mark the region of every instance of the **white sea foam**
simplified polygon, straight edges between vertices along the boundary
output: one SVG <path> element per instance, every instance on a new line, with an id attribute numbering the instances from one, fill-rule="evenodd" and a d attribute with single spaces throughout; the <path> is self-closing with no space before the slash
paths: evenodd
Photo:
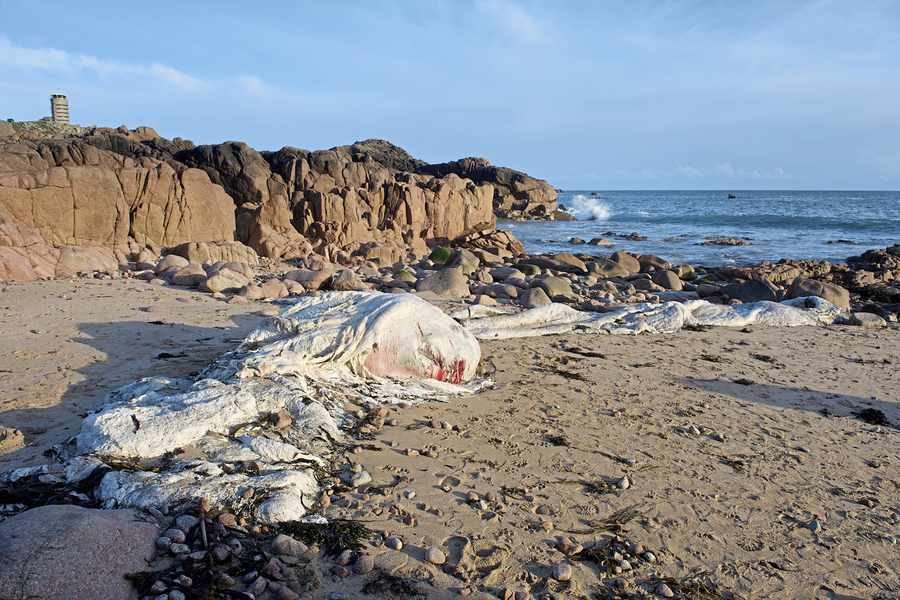
<path id="1" fill-rule="evenodd" d="M 603 221 L 608 220 L 612 213 L 611 209 L 604 201 L 599 198 L 578 194 L 573 197 L 570 203 L 569 208 L 570 212 L 579 220 L 592 220 Z"/>

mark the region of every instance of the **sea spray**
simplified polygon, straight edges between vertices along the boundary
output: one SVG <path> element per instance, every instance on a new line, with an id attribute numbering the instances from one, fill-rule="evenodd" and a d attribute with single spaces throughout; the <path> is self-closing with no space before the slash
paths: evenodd
<path id="1" fill-rule="evenodd" d="M 601 199 L 580 194 L 576 194 L 571 200 L 569 208 L 570 212 L 579 220 L 588 221 L 586 220 L 603 221 L 608 220 L 612 214 L 612 212 L 608 205 Z"/>

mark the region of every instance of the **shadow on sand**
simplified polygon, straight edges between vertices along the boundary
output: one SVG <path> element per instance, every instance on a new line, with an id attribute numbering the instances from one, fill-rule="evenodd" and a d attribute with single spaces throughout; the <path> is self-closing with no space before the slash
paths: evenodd
<path id="1" fill-rule="evenodd" d="M 142 377 L 155 376 L 185 377 L 195 374 L 222 354 L 236 347 L 246 334 L 266 319 L 257 314 L 234 315 L 230 325 L 206 327 L 160 321 L 129 321 L 106 323 L 86 323 L 78 326 L 79 334 L 71 340 L 90 347 L 104 356 L 75 371 L 81 375 L 78 381 L 70 385 L 54 405 L 38 408 L 14 409 L 0 413 L 0 424 L 22 430 L 26 436 L 26 446 L 0 456 L 0 471 L 45 462 L 40 453 L 48 447 L 63 442 L 78 431 L 81 420 L 86 414 L 102 405 L 107 394 L 115 389 Z"/>
<path id="2" fill-rule="evenodd" d="M 815 412 L 825 416 L 858 417 L 859 413 L 867 409 L 883 412 L 892 427 L 900 427 L 900 400 L 885 400 L 872 397 L 868 398 L 805 388 L 797 388 L 759 383 L 738 383 L 729 380 L 713 379 L 681 378 L 680 382 L 685 385 L 703 391 L 732 397 L 742 401 L 767 404 L 774 407 Z"/>

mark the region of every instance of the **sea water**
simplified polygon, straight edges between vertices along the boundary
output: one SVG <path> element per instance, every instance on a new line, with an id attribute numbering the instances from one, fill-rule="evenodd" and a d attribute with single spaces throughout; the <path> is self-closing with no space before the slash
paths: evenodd
<path id="1" fill-rule="evenodd" d="M 497 226 L 513 231 L 531 253 L 568 251 L 599 255 L 621 250 L 642 254 L 655 254 L 673 262 L 711 265 L 739 265 L 783 258 L 810 258 L 840 261 L 868 250 L 900 243 L 900 192 L 781 191 L 572 191 L 560 193 L 559 202 L 578 219 L 574 221 L 500 221 Z M 743 238 L 746 246 L 702 245 L 702 241 L 713 238 Z M 572 237 L 588 240 L 599 236 L 615 243 L 613 247 L 570 244 Z M 626 240 L 619 236 L 632 233 L 647 237 L 645 241 Z"/>

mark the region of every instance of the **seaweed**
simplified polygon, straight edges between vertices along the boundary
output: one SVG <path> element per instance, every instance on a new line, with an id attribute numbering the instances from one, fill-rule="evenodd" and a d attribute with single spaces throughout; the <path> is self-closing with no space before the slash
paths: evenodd
<path id="1" fill-rule="evenodd" d="M 275 531 L 293 536 L 309 545 L 317 545 L 322 548 L 326 556 L 335 556 L 347 549 L 358 551 L 362 550 L 364 542 L 372 536 L 374 532 L 359 521 L 340 519 L 335 519 L 325 523 L 309 523 L 297 521 L 284 522 L 274 526 Z"/>
<path id="2" fill-rule="evenodd" d="M 664 582 L 674 593 L 674 598 L 678 600 L 741 600 L 740 596 L 730 591 L 721 589 L 717 583 L 713 581 L 709 573 L 704 571 L 698 571 L 681 578 L 667 577 L 652 578 L 651 583 L 657 586 Z"/>
<path id="3" fill-rule="evenodd" d="M 886 414 L 882 411 L 878 409 L 866 408 L 853 413 L 855 417 L 871 425 L 893 427 L 892 423 L 887 418 Z"/>
<path id="4" fill-rule="evenodd" d="M 410 580 L 380 571 L 362 587 L 362 593 L 369 595 L 375 595 L 379 597 L 386 597 L 393 596 L 401 598 L 423 598 L 426 596 L 421 592 L 417 591 Z"/>
<path id="5" fill-rule="evenodd" d="M 587 528 L 580 530 L 571 530 L 559 529 L 564 532 L 579 535 L 584 534 L 592 534 L 600 532 L 604 532 L 617 533 L 624 530 L 625 525 L 642 515 L 636 504 L 628 507 L 621 509 L 602 519 L 587 521 Z"/>

